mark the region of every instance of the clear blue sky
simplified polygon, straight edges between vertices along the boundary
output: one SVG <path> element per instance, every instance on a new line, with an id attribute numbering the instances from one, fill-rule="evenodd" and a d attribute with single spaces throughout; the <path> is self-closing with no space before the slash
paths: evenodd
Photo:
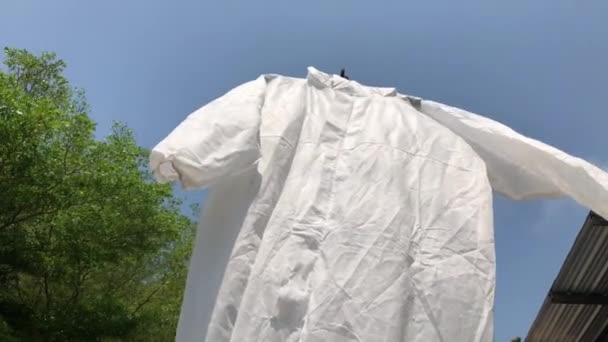
<path id="1" fill-rule="evenodd" d="M 148 0 L 108 1 L 53 1 L 3 0 L 0 5 L 0 45 L 55 52 L 69 64 L 67 74 L 72 84 L 85 88 L 101 135 L 107 132 L 112 120 L 123 120 L 135 131 L 140 144 L 151 148 L 191 111 L 233 87 L 262 73 L 277 73 L 304 78 L 308 64 L 331 73 L 345 67 L 352 78 L 369 85 L 395 86 L 402 92 L 462 107 L 506 123 L 516 130 L 603 166 L 608 165 L 608 110 L 605 102 L 608 96 L 608 2 L 604 0 L 552 0 L 491 2 L 482 0 L 397 2 L 365 1 L 301 1 L 297 2 L 269 1 L 250 2 L 185 0 L 160 2 Z M 568 200 L 524 202 L 515 203 L 498 197 L 495 203 L 498 274 L 496 309 L 496 341 L 508 341 L 511 336 L 525 335 L 588 211 Z M 201 199 L 202 193 L 190 197 Z"/>

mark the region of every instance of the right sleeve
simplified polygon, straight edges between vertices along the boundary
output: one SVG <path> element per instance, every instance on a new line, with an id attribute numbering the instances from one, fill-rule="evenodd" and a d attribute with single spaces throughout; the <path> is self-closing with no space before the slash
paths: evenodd
<path id="1" fill-rule="evenodd" d="M 150 157 L 150 165 L 157 180 L 162 183 L 181 181 L 183 189 L 195 189 L 209 186 L 221 177 L 236 174 L 255 164 L 260 157 L 259 134 L 261 109 L 263 105 L 266 83 L 264 75 L 257 79 L 235 88 L 229 92 L 192 113 L 152 150 Z"/>
<path id="2" fill-rule="evenodd" d="M 421 100 L 418 106 L 419 110 L 454 132 L 470 144 L 486 164 L 489 179 L 494 190 L 510 198 L 519 200 L 567 196 L 571 197 L 580 204 L 608 219 L 608 174 L 602 170 L 584 160 L 577 158 L 546 144 L 518 133 L 506 126 L 490 119 L 456 108 L 431 101 Z"/>

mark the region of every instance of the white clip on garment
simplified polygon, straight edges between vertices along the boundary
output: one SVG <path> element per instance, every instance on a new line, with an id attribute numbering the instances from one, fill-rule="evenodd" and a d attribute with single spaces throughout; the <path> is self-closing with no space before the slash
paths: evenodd
<path id="1" fill-rule="evenodd" d="M 608 176 L 590 164 L 537 141 L 522 136 L 489 119 L 451 107 L 398 94 L 393 88 L 368 87 L 310 68 L 306 79 L 269 75 L 242 85 L 193 113 L 151 152 L 151 165 L 160 182 L 180 180 L 185 188 L 211 187 L 202 217 L 190 268 L 177 336 L 178 341 L 240 342 L 247 341 L 468 341 L 493 341 L 493 316 L 495 269 L 492 205 L 492 188 L 512 198 L 569 196 L 607 218 L 608 214 Z"/>

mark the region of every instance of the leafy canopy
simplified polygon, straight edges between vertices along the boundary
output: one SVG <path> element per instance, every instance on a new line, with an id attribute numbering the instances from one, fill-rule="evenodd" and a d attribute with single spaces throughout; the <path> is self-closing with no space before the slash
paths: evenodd
<path id="1" fill-rule="evenodd" d="M 94 139 L 95 123 L 90 117 L 83 92 L 72 88 L 63 74 L 66 64 L 52 53 L 32 54 L 25 50 L 6 48 L 4 69 L 0 69 L 0 341 L 98 341 L 109 340 L 172 341 L 178 316 L 195 222 L 180 213 L 181 201 L 174 197 L 170 186 L 155 184 L 147 167 L 148 151 L 136 145 L 133 132 L 118 122 L 107 137 L 101 141 Z"/>

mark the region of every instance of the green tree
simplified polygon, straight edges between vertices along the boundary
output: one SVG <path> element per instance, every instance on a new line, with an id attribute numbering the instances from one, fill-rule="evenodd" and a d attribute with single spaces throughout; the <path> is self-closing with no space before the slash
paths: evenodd
<path id="1" fill-rule="evenodd" d="M 95 123 L 87 114 L 88 108 L 82 91 L 73 89 L 63 75 L 65 63 L 49 52 L 36 56 L 24 50 L 5 49 L 5 68 L 0 70 L 0 341 L 73 341 L 132 340 L 159 341 L 172 340 L 180 305 L 195 222 L 180 213 L 181 201 L 174 197 L 170 186 L 155 184 L 147 167 L 148 151 L 138 146 L 131 131 L 123 124 L 115 124 L 110 134 L 101 141 L 94 139 Z"/>

